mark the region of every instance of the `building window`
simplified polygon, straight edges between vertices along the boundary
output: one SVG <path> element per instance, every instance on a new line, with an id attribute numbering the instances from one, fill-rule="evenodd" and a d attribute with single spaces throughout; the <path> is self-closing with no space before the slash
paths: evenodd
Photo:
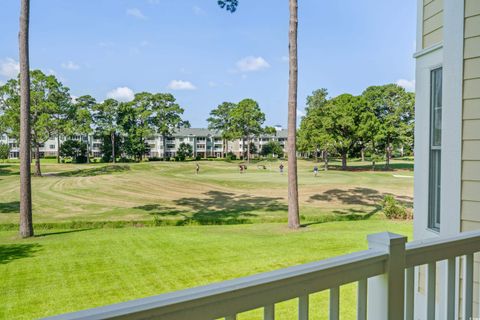
<path id="1" fill-rule="evenodd" d="M 431 82 L 430 105 L 430 144 L 429 167 L 429 197 L 428 202 L 429 228 L 436 230 L 440 230 L 440 212 L 441 208 L 440 204 L 441 182 L 441 144 L 442 122 L 442 67 L 431 71 Z"/>

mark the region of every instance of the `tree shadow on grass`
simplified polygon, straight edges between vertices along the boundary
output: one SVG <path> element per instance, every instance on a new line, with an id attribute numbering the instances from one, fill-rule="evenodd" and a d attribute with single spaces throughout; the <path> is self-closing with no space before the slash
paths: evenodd
<path id="1" fill-rule="evenodd" d="M 0 203 L 0 214 L 3 213 L 19 213 L 20 207 L 20 202 L 18 201 L 11 201 L 13 202 Z"/>
<path id="2" fill-rule="evenodd" d="M 11 168 L 15 167 L 12 165 L 6 165 L 0 164 L 0 176 L 6 176 L 15 175 L 19 175 L 19 172 L 17 171 L 12 171 Z"/>
<path id="3" fill-rule="evenodd" d="M 408 196 L 397 196 L 390 193 L 382 193 L 375 189 L 356 187 L 357 188 L 346 189 L 348 190 L 338 189 L 331 189 L 326 191 L 322 194 L 315 194 L 309 198 L 308 202 L 321 201 L 337 201 L 343 204 L 352 205 L 372 206 L 373 207 L 379 205 L 386 195 L 391 195 L 395 197 L 402 205 L 410 207 L 413 205 L 413 198 Z"/>
<path id="4" fill-rule="evenodd" d="M 368 219 L 382 209 L 381 202 L 386 195 L 392 195 L 403 205 L 407 207 L 413 207 L 413 198 L 408 196 L 396 196 L 390 193 L 382 193 L 377 190 L 368 188 L 354 188 L 345 190 L 339 189 L 333 189 L 326 191 L 322 194 L 315 194 L 309 198 L 308 202 L 321 201 L 336 201 L 346 205 L 356 205 L 364 207 L 366 209 L 349 208 L 345 208 L 334 210 L 332 216 L 323 218 L 322 220 L 303 225 L 304 226 L 336 220 L 335 221 L 343 220 L 347 221 L 362 220 Z"/>
<path id="5" fill-rule="evenodd" d="M 203 194 L 207 197 L 201 198 L 194 197 L 186 198 L 181 198 L 173 202 L 181 208 L 175 208 L 163 206 L 159 204 L 152 204 L 136 207 L 134 208 L 148 211 L 157 219 L 168 217 L 178 217 L 182 220 L 177 221 L 177 225 L 196 224 L 204 225 L 221 224 L 242 224 L 251 222 L 249 219 L 258 215 L 251 212 L 264 211 L 270 212 L 287 210 L 287 205 L 279 201 L 283 199 L 281 198 L 254 196 L 243 194 L 240 195 L 218 191 L 209 191 Z"/>
<path id="6" fill-rule="evenodd" d="M 131 166 L 125 165 L 108 165 L 106 166 L 99 167 L 84 169 L 82 169 L 51 174 L 49 174 L 53 176 L 70 177 L 84 177 L 102 175 L 120 172 L 129 171 Z"/>
<path id="7" fill-rule="evenodd" d="M 59 231 L 47 232 L 36 234 L 35 237 L 44 237 L 53 235 L 57 235 L 64 234 L 80 232 L 84 231 L 93 230 L 93 228 L 86 228 L 82 229 L 78 229 Z"/>
<path id="8" fill-rule="evenodd" d="M 27 244 L 12 244 L 0 245 L 0 264 L 6 264 L 15 260 L 23 258 L 32 257 L 36 252 L 40 250 L 41 245 L 34 243 Z"/>

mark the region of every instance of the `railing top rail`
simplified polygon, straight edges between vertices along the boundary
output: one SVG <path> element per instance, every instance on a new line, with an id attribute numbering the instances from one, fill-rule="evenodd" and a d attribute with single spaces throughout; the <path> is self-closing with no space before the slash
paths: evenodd
<path id="1" fill-rule="evenodd" d="M 426 264 L 432 262 L 444 260 L 450 258 L 472 253 L 480 251 L 480 231 L 471 231 L 467 232 L 464 232 L 457 235 L 445 237 L 422 240 L 410 242 L 406 244 L 406 268 Z"/>
<path id="2" fill-rule="evenodd" d="M 165 320 L 172 319 L 211 319 L 220 317 L 233 313 L 238 313 L 271 304 L 295 298 L 301 295 L 317 292 L 333 287 L 378 275 L 383 273 L 388 255 L 387 251 L 371 249 L 310 263 L 208 285 L 126 302 L 72 313 L 51 317 L 50 320 L 71 319 L 149 319 L 155 317 L 160 317 Z"/>

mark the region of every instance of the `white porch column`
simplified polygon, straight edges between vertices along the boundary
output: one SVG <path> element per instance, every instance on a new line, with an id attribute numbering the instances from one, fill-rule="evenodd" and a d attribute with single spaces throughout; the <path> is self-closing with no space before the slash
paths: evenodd
<path id="1" fill-rule="evenodd" d="M 381 275 L 368 279 L 368 287 L 369 289 L 367 301 L 367 312 L 369 320 L 404 320 L 404 314 L 405 260 L 405 245 L 408 239 L 404 236 L 387 232 L 368 235 L 368 244 L 370 249 L 377 249 L 384 250 L 390 255 L 385 265 L 385 273 Z"/>

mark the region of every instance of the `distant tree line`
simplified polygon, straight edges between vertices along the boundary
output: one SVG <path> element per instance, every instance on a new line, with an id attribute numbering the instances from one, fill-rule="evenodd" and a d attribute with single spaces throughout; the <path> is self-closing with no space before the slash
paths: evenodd
<path id="1" fill-rule="evenodd" d="M 313 92 L 307 99 L 306 115 L 302 118 L 298 134 L 297 149 L 306 155 L 314 157 L 318 161 L 321 157 L 325 163 L 325 167 L 328 168 L 328 160 L 331 155 L 340 157 L 342 161 L 342 168 L 347 169 L 347 158 L 352 157 L 361 157 L 364 161 L 367 154 L 375 167 L 375 160 L 385 159 L 386 167 L 389 167 L 394 150 L 400 150 L 401 155 L 413 153 L 414 135 L 414 113 L 415 95 L 396 84 L 389 84 L 381 86 L 370 86 L 360 95 L 343 94 L 329 99 L 327 89 L 320 89 Z"/>
<path id="2" fill-rule="evenodd" d="M 151 93 L 145 92 L 137 93 L 131 102 L 122 102 L 112 99 L 98 102 L 92 97 L 87 95 L 72 99 L 68 88 L 58 81 L 54 75 L 47 75 L 38 69 L 30 72 L 31 81 L 30 102 L 31 145 L 35 160 L 35 174 L 41 176 L 40 157 L 40 148 L 47 140 L 57 137 L 57 145 L 61 147 L 56 158 L 63 156 L 69 156 L 77 160 L 88 160 L 89 154 L 88 145 L 80 141 L 74 142 L 66 141 L 61 145 L 60 137 L 71 137 L 75 135 L 86 136 L 93 134 L 104 139 L 103 147 L 104 160 L 115 162 L 118 157 L 122 155 L 140 161 L 149 150 L 149 146 L 146 141 L 151 135 L 158 134 L 164 137 L 172 134 L 177 128 L 190 126 L 188 122 L 182 119 L 184 109 L 179 106 L 173 95 L 166 93 Z M 20 132 L 19 122 L 20 106 L 20 88 L 18 79 L 12 79 L 0 88 L 0 133 L 6 133 L 10 136 L 18 139 Z"/>
<path id="3" fill-rule="evenodd" d="M 253 139 L 258 137 L 263 134 L 276 135 L 276 129 L 268 126 L 263 127 L 265 120 L 265 115 L 261 110 L 259 105 L 254 99 L 244 99 L 238 103 L 224 102 L 210 112 L 210 116 L 207 120 L 209 129 L 218 131 L 222 135 L 224 149 L 226 146 L 226 141 L 231 140 L 240 139 L 242 143 L 243 159 L 249 160 L 253 154 L 259 153 L 252 141 Z M 277 141 L 272 143 L 276 144 L 275 151 L 281 148 Z M 261 150 L 260 153 L 265 155 L 265 151 Z M 278 155 L 283 154 L 283 149 L 282 152 L 277 152 Z"/>

